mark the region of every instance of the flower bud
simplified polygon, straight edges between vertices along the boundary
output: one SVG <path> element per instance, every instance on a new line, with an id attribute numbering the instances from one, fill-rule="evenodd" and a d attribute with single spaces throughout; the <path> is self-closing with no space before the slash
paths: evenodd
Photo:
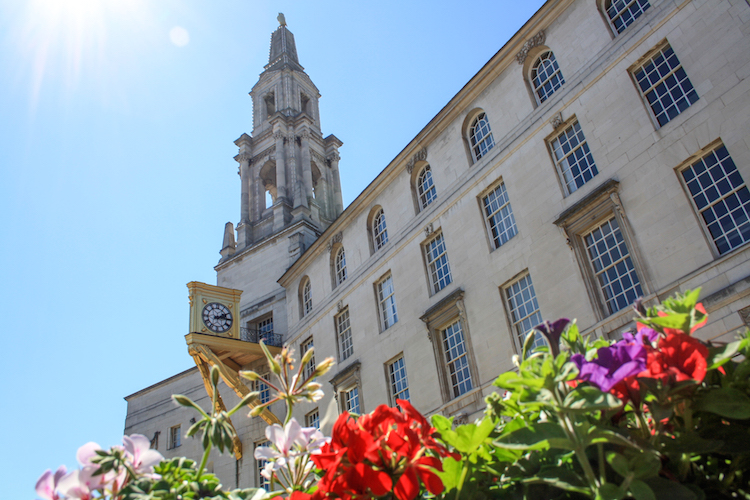
<path id="1" fill-rule="evenodd" d="M 328 357 L 318 364 L 317 364 L 315 372 L 313 377 L 318 377 L 323 375 L 329 371 L 335 362 L 332 357 Z"/>
<path id="2" fill-rule="evenodd" d="M 259 379 L 260 377 L 261 376 L 257 373 L 251 370 L 246 370 L 248 371 L 240 371 L 239 374 L 242 377 L 250 381 L 255 381 Z"/>

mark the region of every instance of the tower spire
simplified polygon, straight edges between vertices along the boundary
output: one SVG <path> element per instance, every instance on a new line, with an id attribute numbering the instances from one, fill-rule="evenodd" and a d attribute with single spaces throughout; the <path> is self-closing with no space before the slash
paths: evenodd
<path id="1" fill-rule="evenodd" d="M 287 27 L 285 17 L 283 13 L 279 13 L 277 19 L 280 25 L 271 35 L 271 43 L 269 55 L 269 61 L 264 70 L 271 70 L 280 69 L 286 66 L 290 66 L 297 70 L 302 71 L 305 69 L 299 64 L 294 37 Z"/>

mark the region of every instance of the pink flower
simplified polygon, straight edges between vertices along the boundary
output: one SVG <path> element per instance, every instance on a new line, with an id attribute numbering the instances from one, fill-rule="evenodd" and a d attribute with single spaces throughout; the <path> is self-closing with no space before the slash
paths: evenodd
<path id="1" fill-rule="evenodd" d="M 153 466 L 157 464 L 163 460 L 163 456 L 157 451 L 150 448 L 150 442 L 148 438 L 139 434 L 135 434 L 130 436 L 123 436 L 123 442 L 126 453 L 131 457 L 133 469 L 138 474 L 151 473 L 153 470 Z"/>
<path id="2" fill-rule="evenodd" d="M 95 476 L 94 474 L 99 467 L 88 465 L 79 470 L 75 470 L 62 477 L 58 484 L 58 490 L 62 496 L 69 500 L 91 500 L 94 496 L 94 492 L 101 490 L 104 486 L 103 480 L 103 476 L 99 475 Z"/>
<path id="3" fill-rule="evenodd" d="M 67 471 L 65 466 L 62 464 L 54 474 L 49 470 L 45 471 L 36 483 L 36 493 L 45 500 L 59 500 L 59 497 L 57 493 L 58 484 L 61 478 L 65 475 Z"/>

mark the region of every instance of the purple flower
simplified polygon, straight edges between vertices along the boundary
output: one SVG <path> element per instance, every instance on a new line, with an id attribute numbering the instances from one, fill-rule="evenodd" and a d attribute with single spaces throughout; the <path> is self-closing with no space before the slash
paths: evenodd
<path id="1" fill-rule="evenodd" d="M 629 376 L 637 374 L 644 370 L 646 366 L 646 350 L 642 342 L 630 342 L 626 340 L 622 340 L 609 347 L 597 349 L 597 358 L 588 362 L 582 354 L 576 354 L 571 357 L 571 361 L 576 364 L 579 369 L 579 379 L 588 382 L 602 391 L 607 392 L 620 381 Z"/>
<path id="2" fill-rule="evenodd" d="M 658 338 L 659 334 L 654 330 L 650 328 L 646 327 L 641 327 L 636 333 L 635 335 L 629 332 L 624 332 L 623 337 L 625 341 L 635 343 L 641 345 L 650 345 Z"/>
<path id="3" fill-rule="evenodd" d="M 550 350 L 553 356 L 557 356 L 560 352 L 559 345 L 560 336 L 570 322 L 570 320 L 566 318 L 561 318 L 553 322 L 545 321 L 533 328 L 544 335 L 550 347 Z"/>

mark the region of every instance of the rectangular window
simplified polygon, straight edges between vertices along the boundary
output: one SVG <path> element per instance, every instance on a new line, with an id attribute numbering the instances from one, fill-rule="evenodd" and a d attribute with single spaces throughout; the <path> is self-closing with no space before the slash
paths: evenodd
<path id="1" fill-rule="evenodd" d="M 504 183 L 500 183 L 497 187 L 493 188 L 490 192 L 482 197 L 482 204 L 487 227 L 492 243 L 493 248 L 498 248 L 518 233 L 513 213 Z"/>
<path id="2" fill-rule="evenodd" d="M 168 449 L 173 449 L 181 446 L 181 425 L 177 425 L 170 428 L 169 432 L 168 441 Z"/>
<path id="3" fill-rule="evenodd" d="M 338 340 L 340 361 L 343 361 L 353 354 L 353 347 L 351 327 L 348 307 L 335 317 Z"/>
<path id="4" fill-rule="evenodd" d="M 271 481 L 263 476 L 262 473 L 267 463 L 267 460 L 262 460 L 256 459 L 256 471 L 257 475 L 256 480 L 257 487 L 261 488 L 267 491 L 270 491 Z M 262 447 L 270 447 L 271 445 L 270 441 L 264 441 L 255 444 L 255 448 Z"/>
<path id="5" fill-rule="evenodd" d="M 345 410 L 350 413 L 357 414 L 361 414 L 360 408 L 359 391 L 357 386 L 356 386 L 348 390 L 343 391 L 342 394 L 344 405 Z"/>
<path id="6" fill-rule="evenodd" d="M 267 334 L 273 333 L 273 318 L 269 317 L 260 321 L 257 325 L 257 329 L 259 334 L 259 337 L 265 340 Z"/>
<path id="7" fill-rule="evenodd" d="M 315 428 L 320 430 L 320 422 L 319 411 L 317 407 L 316 409 L 306 414 L 305 419 L 305 426 Z"/>
<path id="8" fill-rule="evenodd" d="M 465 341 L 460 320 L 458 320 L 450 325 L 442 331 L 443 348 L 445 357 L 445 362 L 448 369 L 449 381 L 454 399 L 455 398 L 467 392 L 472 389 L 472 384 L 471 375 L 469 367 Z"/>
<path id="9" fill-rule="evenodd" d="M 396 400 L 399 399 L 410 401 L 407 375 L 403 356 L 402 356 L 387 365 L 392 399 L 392 404 L 396 405 Z"/>
<path id="10" fill-rule="evenodd" d="M 270 401 L 270 386 L 259 380 L 254 382 L 255 386 L 255 391 L 259 392 L 259 401 L 262 405 Z M 269 379 L 269 374 L 262 374 L 263 378 Z"/>
<path id="11" fill-rule="evenodd" d="M 649 105 L 659 125 L 663 126 L 698 100 L 698 96 L 673 50 L 668 44 L 656 50 L 653 56 L 633 72 L 634 77 L 642 94 Z"/>
<path id="12" fill-rule="evenodd" d="M 522 347 L 528 333 L 537 325 L 542 324 L 542 318 L 540 311 L 533 284 L 529 274 L 526 275 L 505 288 L 505 293 L 512 324 L 514 330 L 518 341 L 518 349 Z M 544 345 L 544 341 L 541 335 L 536 336 L 531 349 Z"/>
<path id="13" fill-rule="evenodd" d="M 377 293 L 380 312 L 383 330 L 385 330 L 392 326 L 398 321 L 392 277 L 393 276 L 389 275 L 377 283 Z"/>
<path id="14" fill-rule="evenodd" d="M 452 279 L 443 235 L 441 233 L 428 242 L 424 247 L 429 274 L 433 293 L 437 293 L 451 283 Z"/>
<path id="15" fill-rule="evenodd" d="M 308 378 L 314 374 L 316 367 L 314 353 L 309 362 L 305 365 L 304 370 L 304 377 Z M 309 349 L 313 348 L 313 339 L 311 336 L 308 340 L 305 341 L 301 344 L 300 353 L 302 357 Z"/>
<path id="16" fill-rule="evenodd" d="M 746 243 L 750 238 L 750 193 L 725 146 L 721 143 L 719 146 L 680 172 L 696 207 L 697 208 L 720 256 Z"/>
<path id="17" fill-rule="evenodd" d="M 616 218 L 612 217 L 583 236 L 584 245 L 610 314 L 614 313 L 626 307 L 643 294 L 635 268 Z"/>
<path id="18" fill-rule="evenodd" d="M 564 185 L 567 194 L 571 194 L 597 175 L 598 171 L 579 123 L 576 121 L 550 142 L 555 163 Z"/>

